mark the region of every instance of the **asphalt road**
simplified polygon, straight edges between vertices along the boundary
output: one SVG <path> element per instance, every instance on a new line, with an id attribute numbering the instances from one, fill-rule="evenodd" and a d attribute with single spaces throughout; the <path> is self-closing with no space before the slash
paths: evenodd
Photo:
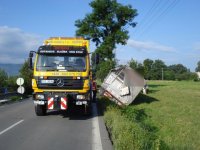
<path id="1" fill-rule="evenodd" d="M 107 150 L 112 149 L 111 143 L 108 136 L 102 117 L 97 114 L 96 104 L 93 104 L 93 115 L 89 117 L 82 115 L 80 111 L 73 111 L 69 113 L 54 112 L 50 112 L 45 116 L 35 116 L 33 100 L 29 99 L 24 101 L 0 106 L 0 150 L 42 150 L 46 149 L 51 150 L 64 150 L 62 149 L 71 150 L 100 150 L 104 149 Z"/>

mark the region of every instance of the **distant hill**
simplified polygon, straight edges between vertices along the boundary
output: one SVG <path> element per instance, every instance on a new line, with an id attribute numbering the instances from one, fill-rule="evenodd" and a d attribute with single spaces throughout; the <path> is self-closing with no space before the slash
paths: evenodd
<path id="1" fill-rule="evenodd" d="M 18 75 L 19 73 L 20 67 L 21 69 L 22 64 L 0 64 L 0 68 L 7 72 L 7 73 L 9 76 Z"/>

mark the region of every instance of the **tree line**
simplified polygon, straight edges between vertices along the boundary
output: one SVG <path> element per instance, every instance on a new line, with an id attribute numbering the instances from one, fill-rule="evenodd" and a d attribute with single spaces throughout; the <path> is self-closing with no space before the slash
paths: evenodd
<path id="1" fill-rule="evenodd" d="M 197 81 L 198 79 L 198 77 L 196 73 L 192 72 L 188 68 L 181 64 L 175 64 L 167 66 L 164 61 L 158 59 L 156 60 L 146 59 L 142 62 L 144 63 L 139 63 L 139 62 L 133 59 L 131 59 L 128 63 L 128 64 L 131 68 L 135 70 L 143 76 L 144 76 L 145 79 L 150 80 L 179 80 L 177 81 L 184 80 L 192 80 Z M 200 71 L 200 61 L 199 61 L 195 70 L 196 72 Z"/>

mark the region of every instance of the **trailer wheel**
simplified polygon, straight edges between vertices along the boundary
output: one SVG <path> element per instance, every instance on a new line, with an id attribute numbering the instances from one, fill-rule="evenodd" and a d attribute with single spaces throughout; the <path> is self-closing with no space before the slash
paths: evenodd
<path id="1" fill-rule="evenodd" d="M 37 116 L 42 116 L 46 115 L 46 106 L 44 105 L 35 105 L 35 112 Z"/>

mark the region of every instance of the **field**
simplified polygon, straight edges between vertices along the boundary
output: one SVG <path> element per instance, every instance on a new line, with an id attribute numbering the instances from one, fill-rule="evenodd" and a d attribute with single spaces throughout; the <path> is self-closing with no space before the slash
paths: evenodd
<path id="1" fill-rule="evenodd" d="M 122 108 L 115 105 L 104 98 L 102 98 L 102 104 L 105 108 L 104 117 L 106 123 L 109 131 L 111 132 L 111 136 L 115 149 L 175 149 L 173 150 L 182 149 L 188 149 L 193 150 L 200 149 L 200 83 L 191 81 L 149 81 L 149 95 L 144 95 L 140 94 L 136 99 L 132 105 Z"/>

